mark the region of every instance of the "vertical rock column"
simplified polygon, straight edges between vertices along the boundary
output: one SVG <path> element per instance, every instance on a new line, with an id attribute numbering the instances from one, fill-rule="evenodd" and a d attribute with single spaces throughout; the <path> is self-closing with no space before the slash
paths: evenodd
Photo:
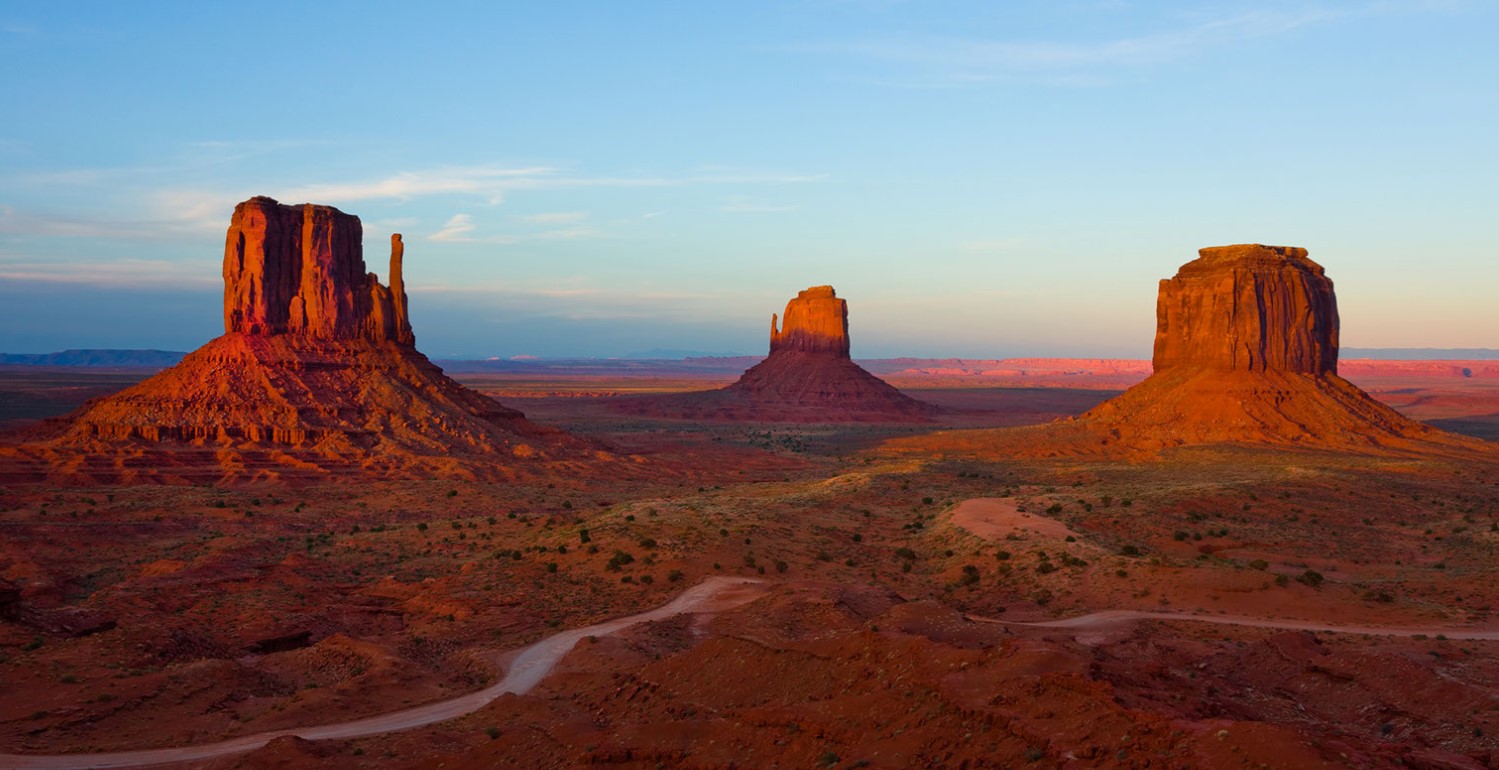
<path id="1" fill-rule="evenodd" d="M 237 205 L 226 240 L 223 274 L 225 281 L 225 332 L 261 335 L 295 334 L 322 339 L 366 339 L 414 344 L 401 271 L 403 248 L 399 234 L 392 236 L 391 266 L 393 289 L 381 285 L 374 274 L 367 273 L 362 254 L 362 224 L 358 218 L 332 207 L 307 204 L 289 207 L 263 195 Z"/>
<path id="2" fill-rule="evenodd" d="M 787 304 L 780 329 L 777 329 L 777 316 L 772 316 L 770 350 L 771 355 L 783 350 L 816 353 L 829 353 L 846 360 L 850 355 L 846 301 L 837 297 L 832 286 L 816 286 L 802 291 Z"/>
<path id="3" fill-rule="evenodd" d="M 1285 371 L 1316 375 L 1336 374 L 1339 322 L 1332 282 L 1302 248 L 1255 245 L 1238 245 L 1200 249 L 1199 258 L 1182 266 L 1175 277 L 1160 282 L 1153 362 L 1156 372 L 1179 368 L 1250 371 Z"/>

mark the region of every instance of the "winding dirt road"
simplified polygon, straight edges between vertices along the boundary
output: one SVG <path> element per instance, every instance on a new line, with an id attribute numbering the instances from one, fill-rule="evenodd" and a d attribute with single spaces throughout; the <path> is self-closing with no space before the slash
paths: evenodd
<path id="1" fill-rule="evenodd" d="M 1439 635 L 1456 640 L 1499 640 L 1499 629 L 1483 629 L 1459 627 L 1438 627 L 1432 628 L 1410 627 L 1356 626 L 1328 625 L 1307 621 L 1268 619 L 1240 616 L 1199 614 L 1138 610 L 1108 610 L 1068 618 L 1046 621 L 1019 621 L 973 616 L 968 616 L 971 620 L 1006 625 L 1067 629 L 1083 632 L 1104 632 L 1116 630 L 1138 620 L 1182 621 L 1276 629 L 1403 637 L 1429 636 L 1434 637 Z"/>
<path id="2" fill-rule="evenodd" d="M 264 732 L 210 744 L 182 747 L 76 755 L 0 755 L 0 770 L 47 770 L 149 766 L 208 759 L 252 751 L 281 736 L 297 736 L 309 740 L 355 738 L 404 730 L 445 721 L 477 711 L 504 693 L 524 694 L 537 685 L 578 642 L 585 637 L 611 634 L 639 623 L 664 619 L 688 612 L 717 612 L 745 604 L 763 593 L 755 579 L 710 577 L 661 607 L 646 612 L 564 632 L 543 639 L 518 652 L 500 680 L 487 688 L 454 698 L 379 715 L 339 723 Z"/>
<path id="3" fill-rule="evenodd" d="M 49 770 L 148 766 L 207 759 L 251 751 L 281 736 L 298 736 L 308 740 L 357 738 L 420 727 L 473 713 L 504 693 L 524 694 L 536 686 L 583 637 L 607 635 L 639 623 L 664 619 L 687 612 L 710 613 L 741 606 L 763 594 L 765 587 L 761 581 L 741 578 L 711 577 L 659 608 L 639 614 L 563 632 L 541 640 L 520 651 L 497 683 L 478 691 L 447 700 L 380 715 L 326 725 L 266 732 L 199 746 L 77 755 L 0 755 L 0 770 Z M 1017 621 L 970 616 L 971 620 L 1005 625 L 1076 630 L 1082 642 L 1091 634 L 1106 634 L 1140 620 L 1182 621 L 1279 629 L 1407 637 L 1440 635 L 1457 640 L 1499 640 L 1499 629 L 1336 626 L 1303 621 L 1136 610 L 1107 610 L 1064 619 L 1044 621 Z"/>

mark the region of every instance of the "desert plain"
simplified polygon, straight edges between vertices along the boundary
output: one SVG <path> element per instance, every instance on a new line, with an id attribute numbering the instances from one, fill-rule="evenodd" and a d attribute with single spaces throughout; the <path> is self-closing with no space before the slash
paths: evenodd
<path id="1" fill-rule="evenodd" d="M 360 219 L 331 207 L 254 198 L 236 206 L 225 243 L 224 334 L 172 364 L 129 368 L 129 354 L 71 354 L 99 366 L 11 365 L 0 372 L 6 432 L 0 447 L 0 768 L 131 767 L 756 767 L 1487 768 L 1499 761 L 1499 430 L 1499 365 L 1491 361 L 1338 361 L 1339 321 L 1331 282 L 1304 249 L 1247 244 L 1204 249 L 1161 286 L 1154 360 L 852 360 L 847 302 L 829 285 L 801 290 L 774 319 L 764 360 L 432 362 L 418 350 L 402 282 L 404 243 L 392 236 L 387 286 L 364 263 Z"/>

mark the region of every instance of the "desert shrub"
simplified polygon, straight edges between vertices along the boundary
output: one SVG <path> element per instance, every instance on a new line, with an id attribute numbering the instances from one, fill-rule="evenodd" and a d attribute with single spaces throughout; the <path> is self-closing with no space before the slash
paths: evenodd
<path id="1" fill-rule="evenodd" d="M 1296 578 L 1297 581 L 1314 588 L 1320 586 L 1324 580 L 1324 576 L 1313 570 L 1308 569 Z"/>
<path id="2" fill-rule="evenodd" d="M 591 535 L 589 530 L 585 528 L 579 530 L 579 537 L 580 543 L 589 543 L 591 540 Z"/>
<path id="3" fill-rule="evenodd" d="M 647 549 L 653 549 L 657 547 L 657 542 L 654 538 L 647 537 L 640 539 L 639 543 L 640 547 Z"/>
<path id="4" fill-rule="evenodd" d="M 782 560 L 775 560 L 775 566 L 777 573 L 784 573 L 788 571 L 789 567 L 788 563 Z"/>
<path id="5" fill-rule="evenodd" d="M 1130 545 L 1125 545 L 1121 548 L 1120 553 L 1125 556 L 1141 556 L 1141 550 L 1137 545 L 1128 544 Z"/>
<path id="6" fill-rule="evenodd" d="M 1000 550 L 995 553 L 996 560 L 1001 561 L 1005 561 L 1010 559 L 1012 555 L 1009 551 L 1005 550 Z"/>
<path id="7" fill-rule="evenodd" d="M 545 565 L 545 570 L 549 573 L 556 573 L 558 570 L 558 564 L 555 562 L 547 562 Z"/>
<path id="8" fill-rule="evenodd" d="M 684 573 L 680 570 L 674 569 L 668 572 L 668 582 L 681 582 L 684 578 Z"/>
<path id="9" fill-rule="evenodd" d="M 907 560 L 915 560 L 917 556 L 916 552 L 912 549 L 908 547 L 901 547 L 896 549 L 895 554 L 898 557 Z"/>
<path id="10" fill-rule="evenodd" d="M 615 550 L 613 554 L 606 565 L 606 569 L 613 571 L 619 571 L 623 566 L 634 562 L 635 558 L 629 553 L 622 550 Z"/>
<path id="11" fill-rule="evenodd" d="M 964 565 L 962 568 L 963 575 L 960 581 L 961 585 L 967 586 L 975 584 L 980 581 L 980 575 L 978 567 L 974 565 Z"/>
<path id="12" fill-rule="evenodd" d="M 1249 567 L 1256 570 L 1263 571 L 1268 568 L 1269 564 L 1265 559 L 1255 559 L 1249 563 Z"/>
<path id="13" fill-rule="evenodd" d="M 1035 571 L 1039 574 L 1044 575 L 1056 571 L 1058 568 L 1051 561 L 1042 561 L 1036 566 Z"/>

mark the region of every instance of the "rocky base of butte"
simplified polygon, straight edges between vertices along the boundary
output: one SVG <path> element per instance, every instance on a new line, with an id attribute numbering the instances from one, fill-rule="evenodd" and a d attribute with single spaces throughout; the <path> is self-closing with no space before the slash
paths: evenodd
<path id="1" fill-rule="evenodd" d="M 237 206 L 227 235 L 224 261 L 225 333 L 187 356 L 180 364 L 51 425 L 45 440 L 0 450 L 7 477 L 42 477 L 54 480 L 189 481 L 347 475 L 352 471 L 394 476 L 512 477 L 532 467 L 554 471 L 551 462 L 591 461 L 605 456 L 583 441 L 527 421 L 523 415 L 453 381 L 415 348 L 402 277 L 403 246 L 399 235 L 393 236 L 388 288 L 364 268 L 361 220 L 329 206 L 290 206 L 259 196 Z"/>
<path id="2" fill-rule="evenodd" d="M 772 316 L 769 355 L 726 388 L 712 391 L 623 400 L 613 405 L 619 412 L 697 420 L 792 422 L 927 422 L 941 410 L 934 406 L 909 397 L 851 361 L 846 300 L 837 297 L 832 286 L 816 286 L 803 291 L 789 301 L 782 319 Z"/>

